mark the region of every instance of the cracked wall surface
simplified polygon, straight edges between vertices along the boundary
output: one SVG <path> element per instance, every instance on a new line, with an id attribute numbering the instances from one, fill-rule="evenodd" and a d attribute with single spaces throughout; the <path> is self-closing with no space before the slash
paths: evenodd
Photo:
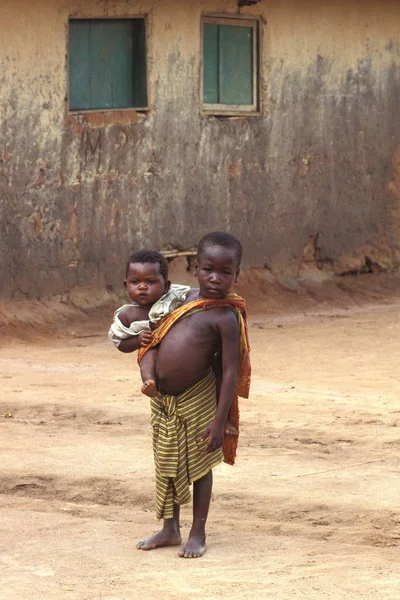
<path id="1" fill-rule="evenodd" d="M 243 240 L 245 267 L 267 267 L 274 273 L 298 276 L 311 268 L 324 269 L 335 274 L 393 267 L 399 264 L 400 191 L 400 5 L 397 0 L 302 0 L 268 0 L 240 11 L 261 18 L 260 116 L 243 118 L 202 116 L 199 106 L 200 72 L 200 14 L 238 14 L 236 1 L 216 0 L 183 3 L 176 0 L 108 1 L 22 0 L 17 3 L 5 0 L 0 8 L 0 297 L 4 299 L 62 294 L 78 285 L 119 288 L 128 252 L 141 247 L 192 249 L 202 234 L 213 229 L 229 229 Z M 76 116 L 67 111 L 67 37 L 69 16 L 134 16 L 147 14 L 148 76 L 149 112 L 116 111 Z"/>

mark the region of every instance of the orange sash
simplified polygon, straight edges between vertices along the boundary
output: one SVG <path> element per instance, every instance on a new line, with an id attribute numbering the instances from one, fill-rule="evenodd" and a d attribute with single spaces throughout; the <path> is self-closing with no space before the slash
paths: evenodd
<path id="1" fill-rule="evenodd" d="M 230 409 L 229 418 L 232 424 L 239 430 L 239 413 L 238 396 L 248 398 L 249 394 L 251 370 L 249 353 L 250 349 L 248 338 L 247 315 L 244 299 L 233 292 L 229 292 L 227 296 L 223 299 L 198 299 L 183 305 L 167 315 L 159 326 L 154 332 L 152 342 L 147 346 L 138 350 L 138 362 L 139 364 L 146 351 L 158 345 L 177 321 L 182 318 L 201 310 L 206 310 L 214 308 L 227 307 L 231 308 L 237 315 L 240 327 L 239 354 L 236 388 Z M 238 440 L 238 436 L 229 435 L 225 435 L 222 448 L 225 462 L 233 465 L 235 460 Z"/>

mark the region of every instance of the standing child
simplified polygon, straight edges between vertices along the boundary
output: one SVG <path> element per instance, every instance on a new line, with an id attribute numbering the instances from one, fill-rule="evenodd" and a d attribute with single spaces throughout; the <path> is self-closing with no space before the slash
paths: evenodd
<path id="1" fill-rule="evenodd" d="M 156 251 L 141 250 L 130 256 L 126 268 L 126 277 L 124 285 L 132 303 L 121 307 L 114 313 L 114 319 L 109 331 L 109 338 L 119 350 L 126 353 L 136 350 L 140 347 L 146 347 L 151 341 L 153 335 L 152 331 L 169 312 L 182 305 L 191 287 L 169 283 L 168 277 L 168 264 L 166 258 L 160 253 Z M 151 396 L 156 393 L 155 370 L 156 349 L 147 352 L 141 364 L 140 368 L 143 385 L 141 389 L 142 393 Z"/>
<path id="2" fill-rule="evenodd" d="M 189 485 L 193 483 L 193 521 L 188 540 L 178 555 L 187 558 L 201 557 L 206 549 L 205 527 L 210 503 L 212 487 L 212 469 L 224 459 L 230 464 L 234 462 L 238 436 L 224 435 L 224 425 L 229 413 L 234 426 L 238 429 L 238 415 L 237 396 L 248 397 L 250 378 L 249 350 L 244 300 L 229 291 L 239 274 L 242 251 L 241 242 L 229 232 L 214 232 L 203 237 L 199 244 L 195 269 L 200 289 L 190 290 L 184 304 L 168 316 L 154 334 L 150 345 L 139 350 L 139 360 L 152 348 L 159 344 L 156 360 L 157 393 L 151 400 L 151 417 L 156 476 L 156 516 L 164 520 L 161 531 L 138 544 L 138 549 L 149 550 L 162 546 L 181 545 L 180 522 L 180 505 L 190 501 Z M 220 353 L 222 373 L 217 406 L 215 378 L 211 367 L 216 353 Z"/>

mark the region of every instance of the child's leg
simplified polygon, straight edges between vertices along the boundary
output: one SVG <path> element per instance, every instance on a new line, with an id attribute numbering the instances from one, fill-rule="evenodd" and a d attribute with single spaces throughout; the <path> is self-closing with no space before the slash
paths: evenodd
<path id="1" fill-rule="evenodd" d="M 156 375 L 155 371 L 157 355 L 157 348 L 152 348 L 145 353 L 141 361 L 140 366 L 140 371 L 143 383 L 141 390 L 143 394 L 151 397 L 156 395 L 157 391 L 156 379 Z"/>
<path id="2" fill-rule="evenodd" d="M 193 487 L 193 522 L 188 541 L 182 549 L 178 556 L 188 558 L 194 558 L 201 557 L 204 553 L 206 549 L 206 537 L 205 528 L 210 504 L 213 478 L 211 469 L 207 474 L 200 479 L 194 482 Z"/>
<path id="3" fill-rule="evenodd" d="M 136 545 L 137 549 L 146 550 L 151 550 L 159 547 L 181 545 L 180 524 L 179 520 L 180 514 L 180 506 L 174 503 L 174 513 L 173 518 L 168 519 L 164 519 L 163 528 L 159 532 L 145 540 L 141 541 Z"/>

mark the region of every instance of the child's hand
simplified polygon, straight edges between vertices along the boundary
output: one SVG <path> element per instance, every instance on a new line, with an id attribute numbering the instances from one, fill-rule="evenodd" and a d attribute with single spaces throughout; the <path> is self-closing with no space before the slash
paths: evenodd
<path id="1" fill-rule="evenodd" d="M 141 348 L 142 347 L 146 347 L 151 343 L 153 336 L 153 332 L 148 330 L 141 331 L 138 336 Z"/>
<path id="2" fill-rule="evenodd" d="M 223 439 L 224 433 L 224 424 L 219 425 L 216 421 L 212 421 L 208 426 L 205 431 L 202 437 L 203 440 L 208 438 L 207 452 L 212 452 L 216 450 L 222 446 Z"/>

